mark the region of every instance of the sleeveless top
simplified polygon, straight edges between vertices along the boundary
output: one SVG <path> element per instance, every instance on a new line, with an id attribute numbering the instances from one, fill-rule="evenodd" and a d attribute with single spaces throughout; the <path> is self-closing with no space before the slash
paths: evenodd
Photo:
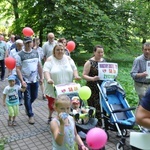
<path id="1" fill-rule="evenodd" d="M 99 81 L 87 81 L 86 84 L 91 90 L 92 91 L 91 96 L 88 100 L 88 102 L 87 100 L 89 106 L 95 107 L 96 111 L 96 118 L 99 119 L 101 118 L 101 113 L 99 112 L 101 112 L 99 100 L 99 90 L 97 84 L 98 83 L 100 84 L 104 81 L 100 80 L 97 80 Z M 98 64 L 99 62 L 89 59 L 91 66 L 90 71 L 88 75 L 91 77 L 98 76 Z M 106 62 L 106 60 L 104 59 L 100 62 Z"/>
<path id="2" fill-rule="evenodd" d="M 93 59 L 89 59 L 91 66 L 89 74 L 90 77 L 98 76 L 98 63 L 100 62 L 97 61 L 91 60 Z M 101 83 L 103 81 L 100 80 L 98 81 L 87 81 L 87 85 L 91 87 L 92 86 L 93 88 L 93 84 L 94 85 L 98 86 L 96 84 L 97 82 Z M 106 62 L 106 61 L 104 58 L 101 62 Z"/>
<path id="3" fill-rule="evenodd" d="M 69 116 L 68 115 L 69 125 L 65 125 L 64 130 L 65 135 L 64 138 L 64 142 L 60 147 L 55 141 L 53 135 L 52 136 L 53 149 L 51 150 L 75 150 L 74 146 L 75 144 L 75 135 L 74 131 L 75 125 L 73 117 Z M 60 124 L 60 123 L 58 119 L 56 118 L 52 119 L 55 120 L 58 124 L 59 126 Z"/>

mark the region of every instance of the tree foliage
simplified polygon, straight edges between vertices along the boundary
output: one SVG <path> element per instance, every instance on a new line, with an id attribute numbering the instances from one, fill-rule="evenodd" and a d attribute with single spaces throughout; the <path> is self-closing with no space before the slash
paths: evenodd
<path id="1" fill-rule="evenodd" d="M 107 54 L 112 54 L 119 50 L 123 52 L 130 52 L 130 47 L 137 47 L 137 39 L 141 39 L 145 40 L 149 38 L 149 19 L 149 0 L 91 0 L 93 1 L 85 0 L 25 0 L 27 1 L 19 0 L 7 0 L 9 1 L 0 0 L 1 10 L 1 18 L 7 18 L 7 20 L 14 18 L 13 25 L 9 28 L 12 33 L 21 34 L 22 29 L 27 26 L 31 27 L 35 31 L 35 36 L 39 36 L 42 41 L 45 41 L 48 32 L 54 32 L 57 38 L 64 37 L 69 40 L 74 40 L 78 46 L 76 51 L 81 49 L 83 50 L 92 51 L 94 45 L 99 44 L 103 45 Z"/>

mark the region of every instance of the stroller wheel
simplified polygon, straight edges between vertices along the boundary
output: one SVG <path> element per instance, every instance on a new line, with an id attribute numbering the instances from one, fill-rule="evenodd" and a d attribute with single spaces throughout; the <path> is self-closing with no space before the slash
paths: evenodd
<path id="1" fill-rule="evenodd" d="M 120 136 L 119 131 L 116 136 L 120 138 L 120 137 L 124 136 L 122 137 L 129 137 L 128 132 L 126 129 L 122 129 L 124 130 L 121 130 L 121 134 Z"/>
<path id="2" fill-rule="evenodd" d="M 124 146 L 120 143 L 117 143 L 116 148 L 116 150 L 124 150 Z"/>
<path id="3" fill-rule="evenodd" d="M 124 129 L 121 131 L 123 136 L 125 137 L 129 137 L 127 129 Z"/>

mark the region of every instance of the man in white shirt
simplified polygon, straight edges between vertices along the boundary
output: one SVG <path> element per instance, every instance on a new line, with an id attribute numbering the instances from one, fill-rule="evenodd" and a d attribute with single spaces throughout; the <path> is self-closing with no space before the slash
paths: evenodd
<path id="1" fill-rule="evenodd" d="M 55 39 L 55 35 L 52 33 L 48 33 L 47 37 L 48 39 L 48 41 L 44 43 L 44 45 L 42 47 L 44 55 L 44 63 L 48 57 L 52 55 L 52 52 L 54 47 L 57 43 L 57 41 Z"/>
<path id="2" fill-rule="evenodd" d="M 34 118 L 34 114 L 32 110 L 32 105 L 38 95 L 38 93 L 39 81 L 41 85 L 43 81 L 42 67 L 40 62 L 39 55 L 37 51 L 32 49 L 33 45 L 32 38 L 30 37 L 25 37 L 24 40 L 24 49 L 18 53 L 17 63 L 16 64 L 16 68 L 17 74 L 21 82 L 22 87 L 26 87 L 26 91 L 24 93 L 24 103 L 26 111 L 26 115 L 27 114 L 29 118 L 28 122 L 29 124 L 33 124 L 35 123 Z M 38 74 L 39 76 L 40 79 L 38 79 Z"/>

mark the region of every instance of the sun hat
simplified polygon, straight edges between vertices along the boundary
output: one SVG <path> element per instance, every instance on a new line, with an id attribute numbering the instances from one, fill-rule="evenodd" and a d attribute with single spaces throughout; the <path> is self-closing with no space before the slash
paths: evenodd
<path id="1" fill-rule="evenodd" d="M 72 104 L 80 104 L 80 100 L 78 96 L 73 96 L 72 99 Z"/>
<path id="2" fill-rule="evenodd" d="M 32 42 L 32 38 L 30 37 L 24 37 L 24 43 Z"/>
<path id="3" fill-rule="evenodd" d="M 13 80 L 13 81 L 17 79 L 16 78 L 14 75 L 10 75 L 8 78 L 8 81 Z"/>

